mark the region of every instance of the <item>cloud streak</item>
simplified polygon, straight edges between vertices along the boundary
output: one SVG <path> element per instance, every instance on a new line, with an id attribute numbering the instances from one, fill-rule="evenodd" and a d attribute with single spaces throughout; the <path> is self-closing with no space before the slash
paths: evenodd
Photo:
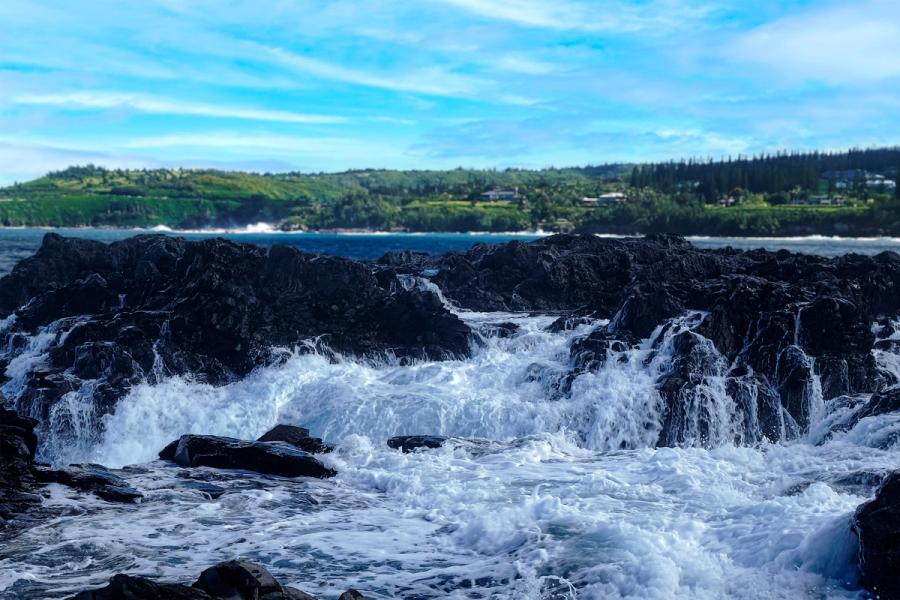
<path id="1" fill-rule="evenodd" d="M 178 115 L 217 118 L 304 124 L 326 124 L 345 123 L 348 119 L 342 116 L 297 113 L 285 111 L 250 108 L 213 104 L 194 103 L 144 95 L 104 91 L 87 91 L 46 94 L 23 94 L 13 97 L 13 103 L 23 105 L 55 106 L 65 109 L 125 109 L 154 114 Z"/>

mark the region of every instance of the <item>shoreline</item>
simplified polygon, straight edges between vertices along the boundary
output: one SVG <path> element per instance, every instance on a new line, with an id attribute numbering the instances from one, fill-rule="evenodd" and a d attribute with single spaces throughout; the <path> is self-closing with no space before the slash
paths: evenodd
<path id="1" fill-rule="evenodd" d="M 390 236 L 405 237 L 450 236 L 491 237 L 525 237 L 538 239 L 561 233 L 541 230 L 507 231 L 498 232 L 482 231 L 392 231 L 361 229 L 335 229 L 295 231 L 287 231 L 279 229 L 267 223 L 259 223 L 239 228 L 176 229 L 166 226 L 142 227 L 80 226 L 0 226 L 0 232 L 37 230 L 46 231 L 112 231 L 142 233 L 155 233 L 183 235 L 266 235 L 311 236 L 384 237 Z M 721 236 L 698 234 L 680 236 L 689 241 L 699 241 L 728 239 L 769 242 L 837 241 L 884 242 L 900 243 L 900 236 L 846 236 L 815 234 L 800 236 L 780 236 L 776 235 L 760 236 Z M 609 239 L 640 238 L 648 235 L 640 233 L 591 233 L 597 237 Z"/>

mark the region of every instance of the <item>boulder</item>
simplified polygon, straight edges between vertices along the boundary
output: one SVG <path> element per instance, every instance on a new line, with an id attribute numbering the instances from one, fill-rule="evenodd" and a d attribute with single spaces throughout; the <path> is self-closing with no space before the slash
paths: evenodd
<path id="1" fill-rule="evenodd" d="M 872 501 L 862 504 L 857 510 L 853 519 L 853 529 L 858 537 L 859 543 L 858 558 L 862 584 L 878 598 L 900 598 L 900 471 L 893 471 L 884 481 Z"/>
<path id="2" fill-rule="evenodd" d="M 265 568 L 260 565 L 244 561 L 233 560 L 221 563 L 207 569 L 202 572 L 193 587 L 204 591 L 214 597 L 227 598 L 257 598 L 266 594 L 279 591 L 281 587 L 272 575 Z"/>
<path id="3" fill-rule="evenodd" d="M 341 594 L 338 600 L 367 600 L 365 596 L 360 592 L 354 589 L 350 589 Z"/>
<path id="4" fill-rule="evenodd" d="M 310 437 L 308 429 L 291 425 L 279 424 L 267 432 L 256 441 L 263 442 L 283 442 L 289 444 L 307 452 L 314 454 L 331 452 L 333 447 L 323 442 L 321 438 Z"/>
<path id="5" fill-rule="evenodd" d="M 302 476 L 320 478 L 333 477 L 337 472 L 327 467 L 309 453 L 282 442 L 253 442 L 224 437 L 203 435 L 183 435 L 178 441 L 170 444 L 160 452 L 160 458 L 173 461 L 182 467 L 210 467 L 224 469 L 237 469 L 288 477 L 297 477 Z"/>

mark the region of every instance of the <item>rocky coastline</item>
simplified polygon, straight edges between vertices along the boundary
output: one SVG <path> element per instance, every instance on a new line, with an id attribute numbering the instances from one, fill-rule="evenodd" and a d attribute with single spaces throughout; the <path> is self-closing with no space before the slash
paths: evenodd
<path id="1" fill-rule="evenodd" d="M 89 385 L 96 405 L 92 417 L 97 428 L 134 385 L 186 374 L 212 385 L 224 385 L 295 352 L 395 361 L 458 360 L 469 355 L 485 334 L 459 318 L 457 311 L 543 313 L 558 317 L 550 328 L 563 331 L 585 323 L 600 323 L 569 348 L 571 368 L 555 385 L 562 394 L 579 374 L 599 370 L 623 350 L 649 343 L 652 353 L 671 352 L 671 360 L 656 382 L 665 419 L 655 446 L 751 445 L 789 441 L 810 432 L 813 388 L 824 400 L 846 404 L 846 419 L 832 423 L 832 432 L 851 427 L 865 417 L 900 411 L 900 384 L 878 367 L 874 351 L 898 349 L 895 319 L 900 313 L 900 254 L 884 253 L 871 257 L 849 255 L 832 259 L 781 252 L 696 249 L 680 237 L 664 236 L 616 240 L 577 235 L 555 235 L 531 243 L 479 244 L 467 252 L 442 254 L 391 253 L 372 263 L 308 254 L 285 247 L 261 248 L 220 239 L 192 242 L 160 235 L 146 235 L 108 244 L 47 234 L 41 249 L 0 280 L 0 318 L 4 317 L 2 364 L 7 384 L 17 391 L 0 412 L 0 515 L 5 527 L 26 527 L 28 518 L 37 518 L 47 483 L 66 485 L 112 502 L 139 503 L 143 493 L 100 465 L 43 466 L 37 459 L 46 437 L 68 434 L 50 426 L 52 409 L 68 395 Z M 336 473 L 324 457 L 333 447 L 300 427 L 282 424 L 255 441 L 185 433 L 160 452 L 160 458 L 180 467 L 251 471 L 281 477 L 332 478 Z M 895 530 L 900 518 L 899 470 L 868 486 L 869 500 L 852 516 L 862 585 L 883 598 L 900 597 L 900 539 Z M 76 598 L 311 598 L 298 590 L 281 586 L 259 565 L 232 563 L 212 568 L 191 587 L 117 575 L 107 588 L 81 593 Z M 718 377 L 747 417 L 743 427 L 724 435 L 692 408 L 697 393 L 707 377 Z M 413 431 L 385 443 L 403 453 L 435 451 L 448 440 L 434 432 Z M 28 371 L 14 368 L 35 335 L 44 334 L 48 360 Z M 494 327 L 489 335 L 503 335 L 512 323 Z M 363 598 L 356 591 L 340 598 Z"/>

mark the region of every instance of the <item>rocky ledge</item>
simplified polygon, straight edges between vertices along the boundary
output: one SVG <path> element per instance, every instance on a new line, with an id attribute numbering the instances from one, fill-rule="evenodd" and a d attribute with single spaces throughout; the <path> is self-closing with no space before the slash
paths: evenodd
<path id="1" fill-rule="evenodd" d="M 206 569 L 192 585 L 161 583 L 142 577 L 119 575 L 114 576 L 106 587 L 79 593 L 71 600 L 265 600 L 317 600 L 314 596 L 289 586 L 283 586 L 262 566 L 251 562 L 232 560 Z M 339 600 L 366 600 L 365 596 L 357 590 L 350 589 L 340 595 Z"/>

